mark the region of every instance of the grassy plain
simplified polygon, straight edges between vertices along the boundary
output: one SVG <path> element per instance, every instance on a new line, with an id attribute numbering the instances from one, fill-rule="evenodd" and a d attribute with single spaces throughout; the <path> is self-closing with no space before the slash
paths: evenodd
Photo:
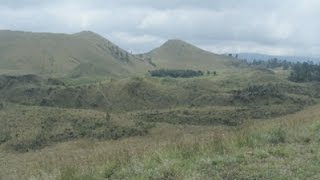
<path id="1" fill-rule="evenodd" d="M 30 105 L 17 105 L 24 102 L 16 92 L 15 102 L 9 98 L 1 103 L 0 118 L 2 126 L 0 152 L 0 178 L 5 179 L 306 179 L 319 179 L 318 171 L 320 155 L 317 150 L 320 146 L 320 114 L 318 102 L 318 83 L 297 84 L 289 82 L 282 71 L 273 72 L 258 70 L 245 70 L 232 73 L 186 79 L 139 77 L 116 80 L 109 79 L 104 81 L 74 85 L 69 84 L 57 88 L 56 93 L 65 93 L 56 97 L 75 96 L 74 92 L 79 92 L 84 100 L 89 93 L 88 101 L 93 99 L 92 95 L 100 95 L 100 100 L 108 100 L 112 106 L 102 103 L 95 107 L 75 106 L 74 99 L 67 99 L 68 104 L 59 104 L 60 100 L 52 96 L 43 96 L 55 102 L 42 107 L 37 101 Z M 20 89 L 24 87 L 35 88 L 34 80 L 30 85 L 17 86 L 11 81 L 10 86 L 1 89 L 3 93 L 10 93 L 14 89 Z M 54 87 L 39 80 L 42 88 Z"/>

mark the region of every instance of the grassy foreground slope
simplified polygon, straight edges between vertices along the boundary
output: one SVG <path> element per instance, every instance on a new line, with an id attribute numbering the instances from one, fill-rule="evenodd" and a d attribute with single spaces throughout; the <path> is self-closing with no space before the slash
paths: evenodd
<path id="1" fill-rule="evenodd" d="M 153 124 L 128 119 L 128 116 L 124 122 L 124 116 L 117 116 L 108 112 L 102 112 L 91 110 L 69 109 L 31 106 L 24 106 L 5 103 L 1 103 L 0 118 L 1 127 L 0 132 L 0 143 L 7 151 L 11 151 L 23 153 L 40 149 L 60 142 L 69 141 L 86 138 L 98 139 L 103 140 L 112 139 L 116 140 L 125 137 L 146 135 Z"/>
<path id="2" fill-rule="evenodd" d="M 318 150 L 320 146 L 320 106 L 316 105 L 294 114 L 289 115 L 265 121 L 248 122 L 238 127 L 214 126 L 169 125 L 165 123 L 160 124 L 152 130 L 149 136 L 133 137 L 115 141 L 80 140 L 61 143 L 41 150 L 24 153 L 16 153 L 0 150 L 0 176 L 4 179 L 24 179 L 28 178 L 43 179 L 319 179 L 320 154 Z"/>

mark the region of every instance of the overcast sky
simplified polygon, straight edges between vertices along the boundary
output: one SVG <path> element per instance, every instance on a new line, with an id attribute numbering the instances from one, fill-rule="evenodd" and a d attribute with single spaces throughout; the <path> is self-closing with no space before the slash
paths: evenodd
<path id="1" fill-rule="evenodd" d="M 161 0 L 157 2 L 150 0 L 48 0 L 0 0 L 0 29 L 5 29 L 42 32 L 54 32 L 73 33 L 85 30 L 90 30 L 98 33 L 126 49 L 136 52 L 145 52 L 163 43 L 168 39 L 177 38 L 187 41 L 205 49 L 218 53 L 235 52 L 252 52 L 279 55 L 289 55 L 320 56 L 320 0 Z"/>

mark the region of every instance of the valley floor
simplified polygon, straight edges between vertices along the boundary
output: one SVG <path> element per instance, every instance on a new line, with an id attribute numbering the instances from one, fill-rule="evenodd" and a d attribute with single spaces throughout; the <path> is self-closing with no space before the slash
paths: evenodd
<path id="1" fill-rule="evenodd" d="M 97 140 L 85 139 L 59 143 L 39 150 L 22 153 L 8 151 L 1 147 L 0 156 L 0 179 L 135 179 L 320 179 L 319 169 L 320 165 L 320 105 L 315 105 L 296 113 L 272 119 L 248 122 L 236 127 L 222 126 L 208 126 L 176 125 L 161 123 L 151 130 L 150 135 L 126 138 L 119 140 Z"/>

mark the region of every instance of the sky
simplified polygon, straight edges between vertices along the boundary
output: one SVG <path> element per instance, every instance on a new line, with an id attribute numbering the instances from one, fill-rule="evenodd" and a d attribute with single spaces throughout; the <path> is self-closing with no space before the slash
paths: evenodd
<path id="1" fill-rule="evenodd" d="M 148 51 L 160 45 L 169 39 L 181 39 L 207 50 L 217 53 L 238 53 L 245 52 L 278 55 L 307 56 L 320 57 L 320 0 L 164 0 L 158 1 L 144 0 L 30 0 L 0 0 L 0 29 L 40 32 L 74 33 L 86 30 L 94 31 L 127 50 L 139 53 Z"/>

